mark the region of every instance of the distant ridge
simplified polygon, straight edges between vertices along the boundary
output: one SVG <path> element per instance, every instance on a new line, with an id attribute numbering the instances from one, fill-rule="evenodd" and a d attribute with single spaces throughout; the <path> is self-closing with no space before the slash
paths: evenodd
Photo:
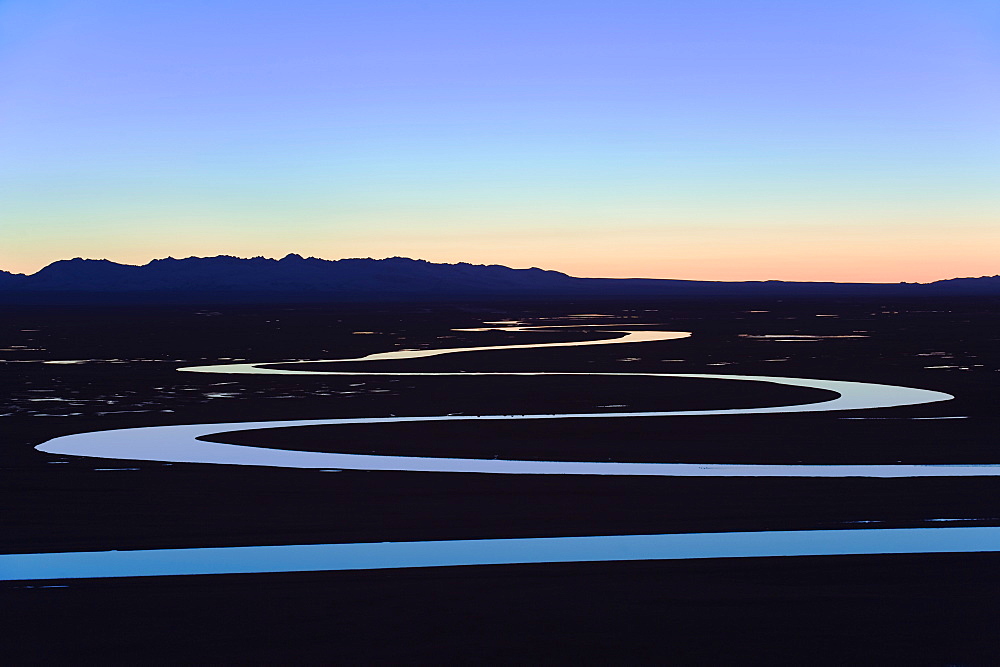
<path id="1" fill-rule="evenodd" d="M 417 300 L 421 299 L 522 297 L 789 296 L 929 296 L 1000 295 L 1000 276 L 949 279 L 928 283 L 851 283 L 763 281 L 732 282 L 655 279 L 580 278 L 539 268 L 515 269 L 499 265 L 450 264 L 398 257 L 383 259 L 360 258 L 332 260 L 290 254 L 278 260 L 260 257 L 246 259 L 230 256 L 157 259 L 140 266 L 121 264 L 103 259 L 59 260 L 30 275 L 0 271 L 0 297 L 6 302 L 95 301 L 182 302 L 203 300 L 234 301 Z"/>

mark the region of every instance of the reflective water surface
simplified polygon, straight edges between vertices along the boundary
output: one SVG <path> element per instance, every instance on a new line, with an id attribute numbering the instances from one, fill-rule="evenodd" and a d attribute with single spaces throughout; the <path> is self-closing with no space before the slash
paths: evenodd
<path id="1" fill-rule="evenodd" d="M 697 416 L 831 411 L 895 407 L 953 399 L 950 394 L 914 388 L 869 383 L 784 377 L 710 374 L 646 373 L 565 373 L 543 372 L 498 373 L 456 372 L 445 373 L 302 370 L 268 368 L 266 363 L 187 367 L 180 371 L 231 374 L 440 376 L 519 376 L 562 375 L 663 377 L 764 382 L 828 390 L 839 395 L 827 401 L 786 406 L 708 410 L 506 415 L 452 415 L 405 417 L 350 418 L 162 426 L 82 433 L 53 439 L 36 448 L 47 453 L 104 458 L 280 467 L 513 474 L 577 474 L 687 476 L 904 477 L 1000 474 L 1000 466 L 963 466 L 893 465 L 827 465 L 823 466 L 734 464 L 526 461 L 387 456 L 295 451 L 209 442 L 199 439 L 216 434 L 258 429 L 300 426 L 441 421 L 468 421 Z M 622 337 L 598 340 L 483 347 L 406 350 L 372 354 L 358 359 L 292 362 L 280 362 L 284 365 L 405 359 L 486 350 L 534 348 L 674 340 L 690 336 L 690 332 L 662 331 L 619 331 Z M 524 331 L 534 328 L 519 326 L 503 330 Z"/>
<path id="2" fill-rule="evenodd" d="M 0 579 L 17 580 L 319 571 L 539 563 L 840 555 L 977 552 L 1000 551 L 1000 527 L 969 527 L 959 528 L 864 529 L 636 535 L 304 545 L 0 555 Z"/>
<path id="3" fill-rule="evenodd" d="M 633 331 L 614 326 L 617 338 L 556 343 L 382 352 L 355 359 L 260 363 L 240 363 L 182 368 L 186 372 L 226 374 L 443 376 L 493 375 L 649 376 L 765 382 L 829 390 L 838 395 L 830 400 L 786 406 L 713 410 L 521 415 L 451 415 L 198 424 L 110 430 L 58 437 L 37 447 L 49 453 L 103 458 L 344 470 L 348 469 L 477 473 L 696 476 L 903 477 L 1000 475 L 1000 465 L 789 465 L 556 461 L 524 461 L 366 455 L 283 450 L 209 442 L 200 438 L 227 432 L 293 426 L 465 420 L 488 422 L 496 420 L 662 417 L 860 410 L 946 401 L 954 396 L 924 389 L 846 381 L 766 376 L 652 373 L 451 373 L 369 372 L 292 369 L 289 365 L 407 359 L 488 350 L 612 344 L 674 340 L 689 336 L 689 332 Z M 1000 551 L 1000 527 L 817 530 L 497 539 L 414 542 L 300 545 L 0 555 L 0 579 L 37 579 L 365 569 L 528 563 L 827 555 Z M 502 330 L 524 331 L 533 328 L 502 321 Z"/>

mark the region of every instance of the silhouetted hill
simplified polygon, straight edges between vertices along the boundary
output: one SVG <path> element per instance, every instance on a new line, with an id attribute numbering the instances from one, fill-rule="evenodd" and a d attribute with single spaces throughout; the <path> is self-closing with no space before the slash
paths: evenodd
<path id="1" fill-rule="evenodd" d="M 928 293 L 941 294 L 965 294 L 969 295 L 982 294 L 996 295 L 1000 293 L 1000 276 L 986 276 L 977 278 L 956 278 L 937 281 L 922 286 Z"/>
<path id="2" fill-rule="evenodd" d="M 104 260 L 77 259 L 56 261 L 31 276 L 0 271 L 0 293 L 7 302 L 96 300 L 167 301 L 293 301 L 529 297 L 730 296 L 897 296 L 1000 295 L 1000 276 L 944 280 L 928 284 L 906 283 L 850 283 L 765 281 L 731 282 L 643 279 L 580 278 L 538 268 L 516 269 L 498 265 L 444 264 L 406 258 L 327 260 L 291 254 L 278 260 L 260 257 L 245 259 L 229 256 L 156 259 L 141 267 Z"/>
<path id="3" fill-rule="evenodd" d="M 179 259 L 169 258 L 154 260 L 143 266 L 122 265 L 106 260 L 73 259 L 57 261 L 25 279 L 17 286 L 26 290 L 68 290 L 110 292 L 214 290 L 287 292 L 303 290 L 331 293 L 370 293 L 497 292 L 529 290 L 542 286 L 576 281 L 562 273 L 537 269 L 513 269 L 499 265 L 439 264 L 405 258 L 324 260 L 291 254 L 279 260 L 258 257 L 247 259 L 225 256 Z"/>
<path id="4" fill-rule="evenodd" d="M 17 286 L 21 284 L 26 277 L 24 274 L 17 274 L 1 270 L 0 271 L 0 289 Z"/>

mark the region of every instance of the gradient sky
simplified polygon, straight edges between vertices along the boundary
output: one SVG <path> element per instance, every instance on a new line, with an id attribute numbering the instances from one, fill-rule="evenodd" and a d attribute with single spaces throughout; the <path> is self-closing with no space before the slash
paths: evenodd
<path id="1" fill-rule="evenodd" d="M 29 273 L 54 260 L 82 256 L 141 264 L 155 257 L 223 254 L 278 256 L 291 252 L 328 258 L 402 255 L 436 261 L 538 266 L 582 276 L 867 281 L 920 281 L 1000 273 L 1000 5 L 996 0 L 615 0 L 434 0 L 345 2 L 334 0 L 0 0 L 0 268 Z"/>

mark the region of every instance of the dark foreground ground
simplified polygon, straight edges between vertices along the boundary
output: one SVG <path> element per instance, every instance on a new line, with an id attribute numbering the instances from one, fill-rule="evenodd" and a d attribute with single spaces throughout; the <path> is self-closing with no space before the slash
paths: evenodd
<path id="1" fill-rule="evenodd" d="M 954 479 L 725 479 L 522 476 L 314 471 L 81 459 L 40 454 L 32 446 L 55 436 L 83 431 L 162 424 L 385 415 L 599 412 L 779 405 L 827 398 L 816 390 L 720 381 L 645 378 L 257 377 L 176 373 L 184 365 L 352 357 L 396 348 L 449 347 L 582 339 L 597 333 L 453 333 L 491 320 L 524 319 L 537 323 L 607 322 L 695 332 L 690 339 L 655 343 L 461 354 L 394 363 L 339 365 L 337 370 L 653 372 L 751 374 L 883 382 L 950 392 L 953 402 L 864 412 L 496 424 L 487 431 L 462 423 L 297 429 L 220 437 L 226 441 L 295 449 L 439 456 L 640 461 L 838 463 L 863 462 L 1000 462 L 997 441 L 999 303 L 983 299 L 946 302 L 814 301 L 587 303 L 342 307 L 7 308 L 0 323 L 0 367 L 8 399 L 0 408 L 3 553 L 248 545 L 721 531 L 1000 525 L 999 481 L 989 477 Z M 19 664 L 524 664 L 572 661 L 588 664 L 835 664 L 1000 665 L 1000 553 L 520 565 L 354 572 L 1 582 L 4 654 Z M 615 315 L 614 319 L 546 319 L 593 313 Z M 786 334 L 861 338 L 753 338 Z"/>

